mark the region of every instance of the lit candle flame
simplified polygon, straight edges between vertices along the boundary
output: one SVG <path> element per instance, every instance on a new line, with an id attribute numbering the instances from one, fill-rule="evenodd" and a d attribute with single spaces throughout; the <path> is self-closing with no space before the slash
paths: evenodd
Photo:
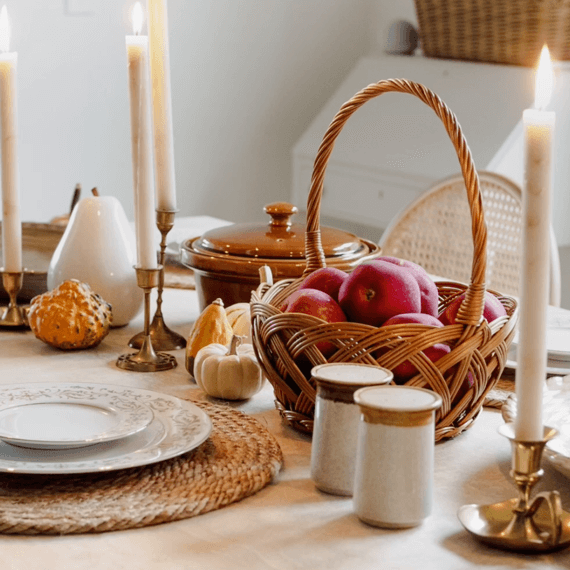
<path id="1" fill-rule="evenodd" d="M 6 5 L 4 5 L 0 12 L 0 51 L 6 54 L 9 50 L 10 38 L 10 23 L 9 23 Z"/>
<path id="2" fill-rule="evenodd" d="M 137 2 L 134 6 L 132 10 L 132 14 L 133 30 L 135 35 L 139 35 L 141 32 L 144 19 L 144 15 L 142 6 L 140 2 Z"/>
<path id="3" fill-rule="evenodd" d="M 553 68 L 548 48 L 544 44 L 541 54 L 538 69 L 536 73 L 535 96 L 535 108 L 542 110 L 546 108 L 550 101 L 552 93 L 554 79 Z"/>

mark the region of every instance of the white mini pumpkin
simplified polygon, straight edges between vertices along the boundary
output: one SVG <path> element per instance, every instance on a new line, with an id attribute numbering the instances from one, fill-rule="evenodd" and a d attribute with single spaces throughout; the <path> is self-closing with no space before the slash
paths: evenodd
<path id="1" fill-rule="evenodd" d="M 264 378 L 261 368 L 258 362 L 252 344 L 242 343 L 242 337 L 234 335 L 229 348 L 221 344 L 215 343 L 206 346 L 199 350 L 194 362 L 194 377 L 199 387 L 210 396 L 230 400 L 240 400 L 247 399 L 260 391 L 263 386 Z"/>

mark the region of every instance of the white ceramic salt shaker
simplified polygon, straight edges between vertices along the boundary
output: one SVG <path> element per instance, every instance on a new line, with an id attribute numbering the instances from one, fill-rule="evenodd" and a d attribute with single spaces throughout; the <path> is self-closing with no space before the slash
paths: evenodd
<path id="1" fill-rule="evenodd" d="M 432 506 L 435 428 L 435 412 L 442 404 L 442 398 L 432 391 L 420 388 L 393 385 L 363 388 L 354 393 L 354 399 L 362 411 L 358 432 L 357 458 L 354 485 L 354 511 L 363 522 L 376 526 L 388 528 L 404 528 L 418 525 L 430 514 Z"/>
<path id="2" fill-rule="evenodd" d="M 363 387 L 389 383 L 393 377 L 392 371 L 377 366 L 355 363 L 330 363 L 317 366 L 312 369 L 312 375 L 317 385 L 311 459 L 311 477 L 318 489 L 329 493 L 348 496 L 352 495 L 360 410 L 354 402 L 354 392 Z"/>

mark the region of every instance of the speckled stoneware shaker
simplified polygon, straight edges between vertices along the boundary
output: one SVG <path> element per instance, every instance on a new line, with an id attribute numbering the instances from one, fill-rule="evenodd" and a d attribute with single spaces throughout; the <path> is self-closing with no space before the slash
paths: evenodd
<path id="1" fill-rule="evenodd" d="M 354 510 L 361 520 L 371 525 L 388 528 L 404 528 L 418 525 L 430 514 L 432 506 L 435 432 L 435 412 L 442 404 L 442 398 L 432 391 L 420 388 L 393 385 L 364 388 L 355 392 L 354 399 L 362 412 L 359 426 L 354 491 Z"/>
<path id="2" fill-rule="evenodd" d="M 390 383 L 393 378 L 392 371 L 376 366 L 354 363 L 330 363 L 317 366 L 312 369 L 312 375 L 317 385 L 311 459 L 311 477 L 317 488 L 328 493 L 351 496 L 353 488 L 360 410 L 353 400 L 355 391 L 364 387 Z"/>

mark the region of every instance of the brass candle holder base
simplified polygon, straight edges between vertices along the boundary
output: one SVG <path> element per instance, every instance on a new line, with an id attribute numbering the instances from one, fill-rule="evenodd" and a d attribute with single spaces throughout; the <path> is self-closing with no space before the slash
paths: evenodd
<path id="1" fill-rule="evenodd" d="M 21 328 L 29 328 L 27 316 L 23 308 L 17 304 L 17 296 L 22 287 L 24 272 L 9 272 L 1 269 L 3 286 L 9 297 L 9 304 L 0 317 L 0 327 Z"/>
<path id="2" fill-rule="evenodd" d="M 478 539 L 492 546 L 503 549 L 524 552 L 549 552 L 562 549 L 570 546 L 570 513 L 563 511 L 558 491 L 540 492 L 531 501 L 530 496 L 532 489 L 544 474 L 540 466 L 544 445 L 558 434 L 556 429 L 544 427 L 544 436 L 542 440 L 533 442 L 519 441 L 515 439 L 513 424 L 509 423 L 499 427 L 499 432 L 510 440 L 513 454 L 511 474 L 518 489 L 519 497 L 499 503 L 488 505 L 466 505 L 459 508 L 458 516 L 465 529 Z"/>
<path id="3" fill-rule="evenodd" d="M 144 324 L 143 341 L 138 353 L 126 354 L 119 356 L 116 363 L 117 367 L 127 370 L 141 372 L 151 372 L 167 370 L 175 368 L 177 364 L 176 358 L 172 355 L 161 353 L 156 353 L 154 349 L 150 334 L 150 293 L 153 288 L 157 286 L 162 268 L 160 265 L 157 269 L 145 269 L 136 267 L 137 279 L 137 283 L 144 291 Z"/>
<path id="4" fill-rule="evenodd" d="M 151 324 L 150 325 L 150 335 L 153 344 L 157 350 L 174 350 L 186 347 L 186 341 L 183 336 L 168 328 L 164 321 L 162 313 L 162 296 L 164 285 L 164 273 L 166 240 L 167 236 L 174 224 L 175 215 L 178 210 L 157 210 L 156 213 L 157 226 L 161 234 L 159 263 L 162 268 L 159 277 L 157 295 L 157 309 Z M 133 348 L 142 348 L 145 336 L 143 331 L 133 337 L 129 342 L 129 346 Z"/>

